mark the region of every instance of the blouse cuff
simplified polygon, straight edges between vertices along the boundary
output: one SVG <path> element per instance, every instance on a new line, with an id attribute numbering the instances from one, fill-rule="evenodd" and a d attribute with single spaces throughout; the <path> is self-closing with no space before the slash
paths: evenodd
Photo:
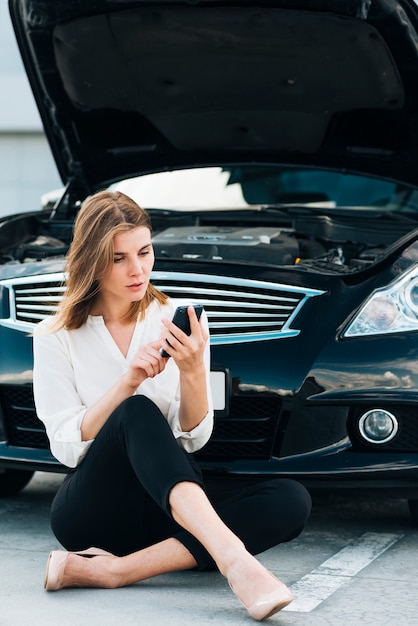
<path id="1" fill-rule="evenodd" d="M 59 430 L 54 433 L 54 440 L 61 443 L 75 443 L 73 444 L 83 443 L 81 437 L 81 431 L 78 429 L 70 429 L 63 431 L 64 430 Z"/>
<path id="2" fill-rule="evenodd" d="M 180 423 L 177 418 L 172 425 L 172 430 L 175 438 L 178 439 L 184 449 L 188 452 L 193 452 L 202 448 L 209 439 L 212 432 L 212 420 L 209 418 L 212 416 L 212 412 L 208 412 L 200 423 L 196 427 L 189 431 L 182 431 Z"/>

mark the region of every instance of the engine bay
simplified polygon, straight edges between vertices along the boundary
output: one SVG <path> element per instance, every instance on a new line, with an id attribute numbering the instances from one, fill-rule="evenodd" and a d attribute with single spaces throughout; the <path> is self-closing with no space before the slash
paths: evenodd
<path id="1" fill-rule="evenodd" d="M 216 211 L 200 213 L 152 210 L 151 215 L 154 228 L 153 241 L 156 258 L 213 262 L 255 264 L 283 267 L 296 267 L 329 273 L 350 273 L 363 268 L 379 259 L 388 246 L 410 230 L 410 224 L 398 223 L 385 219 L 381 221 L 369 219 L 358 222 L 341 216 L 303 214 L 287 219 L 273 219 L 273 215 L 257 214 L 252 210 L 247 215 L 230 211 Z M 65 257 L 72 238 L 72 221 L 44 219 L 33 214 L 22 215 L 0 222 L 0 258 L 2 264 L 30 263 Z"/>

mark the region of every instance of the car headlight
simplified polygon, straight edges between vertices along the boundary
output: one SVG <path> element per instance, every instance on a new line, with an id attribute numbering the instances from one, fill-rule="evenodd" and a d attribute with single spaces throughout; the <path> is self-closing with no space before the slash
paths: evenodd
<path id="1" fill-rule="evenodd" d="M 408 331 L 418 331 L 418 266 L 415 267 L 386 287 L 376 290 L 364 304 L 343 332 L 341 337 L 349 337 L 377 335 L 403 332 Z"/>

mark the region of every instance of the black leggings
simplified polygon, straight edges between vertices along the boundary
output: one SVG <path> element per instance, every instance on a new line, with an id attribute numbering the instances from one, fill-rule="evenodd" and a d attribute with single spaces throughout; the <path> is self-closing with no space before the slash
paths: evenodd
<path id="1" fill-rule="evenodd" d="M 71 470 L 58 490 L 51 509 L 51 526 L 56 537 L 67 550 L 78 551 L 92 546 L 99 547 L 121 556 L 141 549 L 170 537 L 178 539 L 193 555 L 200 570 L 215 569 L 215 564 L 203 546 L 190 534 L 179 526 L 172 517 L 168 500 L 170 491 L 176 484 L 183 481 L 194 482 L 205 488 L 200 471 L 192 455 L 187 453 L 178 445 L 166 420 L 154 403 L 144 396 L 134 396 L 123 402 L 111 415 L 93 443 L 83 461 L 75 470 Z M 249 552 L 257 554 L 282 542 L 288 541 L 299 535 L 310 513 L 311 499 L 305 488 L 298 482 L 286 479 L 274 479 L 234 492 L 232 496 L 221 499 L 208 495 L 219 515 L 227 525 L 244 543 Z"/>

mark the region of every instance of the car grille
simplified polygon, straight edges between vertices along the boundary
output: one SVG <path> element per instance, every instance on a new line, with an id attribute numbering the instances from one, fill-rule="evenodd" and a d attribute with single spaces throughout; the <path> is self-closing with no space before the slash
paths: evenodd
<path id="1" fill-rule="evenodd" d="M 209 443 L 198 453 L 197 457 L 203 460 L 232 458 L 236 459 L 261 458 L 270 458 L 275 425 L 277 419 L 279 403 L 276 397 L 245 396 L 232 396 L 230 403 L 230 412 L 229 417 L 216 419 L 214 431 Z M 0 385 L 0 397 L 8 435 L 9 445 L 22 447 L 39 448 L 48 448 L 49 446 L 44 426 L 37 417 L 35 411 L 32 387 L 28 385 Z"/>
<path id="2" fill-rule="evenodd" d="M 44 426 L 37 417 L 35 410 L 32 387 L 31 385 L 1 385 L 1 401 L 5 422 L 9 445 L 15 446 L 37 448 L 48 448 L 49 446 Z"/>
<path id="3" fill-rule="evenodd" d="M 203 304 L 208 316 L 212 345 L 245 342 L 295 336 L 300 331 L 290 326 L 308 298 L 322 294 L 322 291 L 282 285 L 274 283 L 220 276 L 156 271 L 152 275 L 152 283 L 171 297 Z M 279 401 L 276 397 L 244 394 L 231 396 L 228 417 L 217 417 L 213 434 L 209 442 L 198 455 L 202 460 L 215 459 L 255 459 L 270 458 L 279 408 Z M 57 273 L 30 278 L 17 278 L 0 283 L 9 290 L 10 318 L 0 320 L 0 324 L 24 332 L 32 332 L 34 325 L 56 311 L 65 291 L 63 273 Z M 0 386 L 2 404 L 10 444 L 25 447 L 49 447 L 43 425 L 36 416 L 31 386 L 10 386 Z"/>
<path id="4" fill-rule="evenodd" d="M 320 295 L 323 291 L 259 281 L 221 276 L 155 271 L 152 275 L 153 284 L 171 297 L 188 300 L 204 306 L 208 316 L 212 345 L 256 341 L 295 336 L 301 331 L 290 326 L 300 309 L 310 297 Z M 1 320 L 0 324 L 27 332 L 31 330 L 35 324 L 56 311 L 65 291 L 62 274 L 51 274 L 37 277 L 32 279 L 18 278 L 0 283 L 9 289 L 10 297 L 10 318 Z"/>
<path id="5" fill-rule="evenodd" d="M 204 460 L 229 459 L 270 458 L 274 441 L 274 433 L 279 411 L 279 402 L 277 397 L 254 395 L 243 395 L 241 396 L 232 396 L 230 403 L 230 411 L 227 417 L 219 417 L 215 419 L 215 427 L 211 438 L 204 448 L 196 454 L 196 458 Z"/>

